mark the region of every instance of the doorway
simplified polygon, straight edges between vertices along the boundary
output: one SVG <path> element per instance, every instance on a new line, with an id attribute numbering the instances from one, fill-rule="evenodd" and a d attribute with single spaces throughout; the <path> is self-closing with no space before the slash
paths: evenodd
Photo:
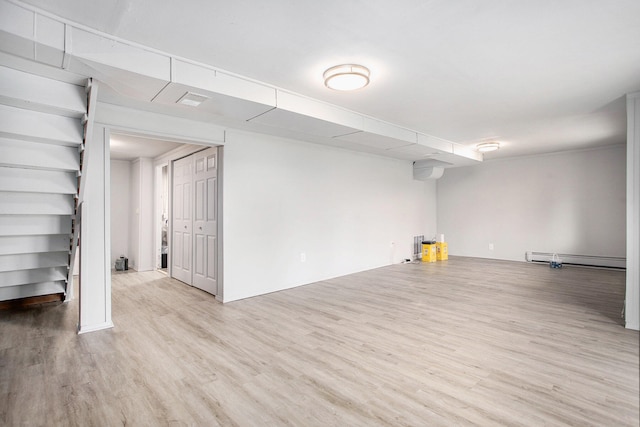
<path id="1" fill-rule="evenodd" d="M 160 270 L 165 273 L 168 273 L 168 257 L 169 249 L 168 245 L 169 221 L 169 180 L 169 168 L 167 164 L 156 165 L 156 177 L 155 194 L 156 211 L 154 220 L 154 224 L 156 231 L 155 254 L 156 252 L 156 269 Z"/>
<path id="2" fill-rule="evenodd" d="M 118 250 L 112 246 L 112 257 L 128 256 L 131 261 L 129 267 L 138 271 L 160 270 L 172 277 L 216 295 L 221 295 L 218 289 L 221 284 L 217 267 L 220 250 L 218 208 L 221 199 L 218 189 L 218 179 L 219 147 L 208 147 L 183 141 L 169 141 L 168 149 L 152 155 L 143 148 L 133 149 L 128 143 L 131 138 L 138 143 L 146 142 L 157 148 L 159 144 L 167 142 L 150 135 L 134 134 L 122 134 L 115 131 L 110 134 L 112 153 L 112 175 L 111 196 L 112 242 L 117 245 L 123 236 L 127 236 L 126 242 L 121 242 Z M 191 213 L 198 220 L 190 230 L 194 232 L 189 245 L 191 249 L 187 255 L 190 262 L 197 262 L 189 269 L 194 274 L 188 278 L 171 264 L 174 250 L 172 229 L 173 201 L 173 167 L 185 158 L 191 159 L 194 182 L 188 185 L 199 194 L 189 194 L 190 201 L 197 204 L 191 206 Z M 127 157 L 122 153 L 119 159 L 118 151 L 127 151 Z M 149 260 L 146 268 L 143 260 Z M 119 209 L 129 213 L 119 213 Z"/>

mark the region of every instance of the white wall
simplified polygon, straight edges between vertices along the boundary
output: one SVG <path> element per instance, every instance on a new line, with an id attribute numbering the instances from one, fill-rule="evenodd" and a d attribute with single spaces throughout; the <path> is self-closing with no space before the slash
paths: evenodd
<path id="1" fill-rule="evenodd" d="M 129 268 L 133 269 L 137 269 L 140 243 L 139 241 L 140 229 L 139 211 L 140 201 L 140 163 L 138 158 L 130 162 L 130 192 L 129 215 L 130 232 L 129 237 L 129 247 L 130 251 L 129 258 Z"/>
<path id="2" fill-rule="evenodd" d="M 491 161 L 475 166 L 446 170 L 443 177 L 437 181 L 437 199 L 438 233 L 445 233 L 450 255 L 456 255 L 524 261 L 525 251 L 535 251 L 619 257 L 625 257 L 625 147 L 621 145 L 606 148 Z M 494 251 L 489 250 L 489 243 L 494 243 Z"/>
<path id="3" fill-rule="evenodd" d="M 131 162 L 130 177 L 131 188 L 130 199 L 130 237 L 129 241 L 130 253 L 129 266 L 133 269 L 140 271 L 147 271 L 155 269 L 154 254 L 154 222 L 153 218 L 154 204 L 154 193 L 153 160 L 149 158 L 138 158 Z"/>
<path id="4" fill-rule="evenodd" d="M 130 257 L 130 252 L 129 244 L 130 236 L 130 174 L 131 162 L 124 160 L 111 160 L 111 188 L 110 192 L 111 196 L 111 267 L 114 267 L 115 260 L 121 256 Z"/>
<path id="5" fill-rule="evenodd" d="M 412 256 L 413 235 L 435 234 L 435 183 L 414 181 L 412 177 L 412 163 L 279 138 L 228 131 L 224 151 L 223 203 L 224 223 L 224 302 L 279 290 L 399 262 Z M 306 254 L 306 262 L 301 262 L 301 253 Z"/>
<path id="6" fill-rule="evenodd" d="M 153 219 L 154 205 L 154 175 L 153 160 L 149 158 L 140 158 L 140 189 L 139 210 L 140 214 L 139 237 L 139 251 L 137 271 L 147 271 L 155 269 L 154 248 L 154 223 Z"/>

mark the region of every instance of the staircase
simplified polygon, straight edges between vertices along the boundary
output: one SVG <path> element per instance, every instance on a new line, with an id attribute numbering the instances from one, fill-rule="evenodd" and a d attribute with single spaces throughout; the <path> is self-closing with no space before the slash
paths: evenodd
<path id="1" fill-rule="evenodd" d="M 78 223 L 81 198 L 82 166 L 85 134 L 93 121 L 88 119 L 88 95 L 94 91 L 78 85 L 59 81 L 0 66 L 0 301 L 12 300 L 47 295 L 58 294 L 67 299 L 72 298 L 75 249 L 78 239 Z"/>

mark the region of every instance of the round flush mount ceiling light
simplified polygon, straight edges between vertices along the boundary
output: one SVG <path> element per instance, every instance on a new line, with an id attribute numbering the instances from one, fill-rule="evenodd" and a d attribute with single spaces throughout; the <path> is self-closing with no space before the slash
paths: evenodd
<path id="1" fill-rule="evenodd" d="M 493 142 L 489 142 L 481 143 L 476 146 L 476 150 L 483 153 L 488 152 L 496 151 L 500 148 L 500 144 L 499 142 L 491 141 Z"/>
<path id="2" fill-rule="evenodd" d="M 344 64 L 328 68 L 323 75 L 325 85 L 330 89 L 342 91 L 349 91 L 362 88 L 368 85 L 369 81 L 370 73 L 369 69 L 361 65 L 353 64 Z"/>

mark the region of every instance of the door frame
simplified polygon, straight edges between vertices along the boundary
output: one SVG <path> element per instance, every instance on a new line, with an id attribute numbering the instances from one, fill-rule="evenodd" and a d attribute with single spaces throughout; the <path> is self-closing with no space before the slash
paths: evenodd
<path id="1" fill-rule="evenodd" d="M 162 184 L 157 181 L 157 167 L 167 164 L 168 181 L 169 215 L 167 242 L 169 252 L 167 261 L 168 265 L 167 271 L 170 277 L 173 277 L 172 268 L 172 238 L 173 230 L 171 216 L 171 208 L 173 200 L 173 161 L 208 148 L 217 148 L 218 154 L 218 189 L 216 202 L 218 206 L 217 239 L 217 291 L 215 297 L 218 301 L 223 301 L 224 289 L 223 248 L 223 166 L 224 162 L 223 158 L 224 148 L 218 143 L 193 140 L 188 137 L 168 137 L 164 134 L 146 130 L 136 130 L 116 126 L 104 125 L 109 153 L 111 133 L 118 134 L 124 134 L 146 138 L 176 142 L 185 145 L 153 159 L 154 177 L 154 214 L 151 220 L 155 223 L 158 215 L 155 209 L 158 205 L 157 197 L 157 186 Z M 154 225 L 154 261 L 157 249 L 156 244 L 159 231 Z M 107 254 L 111 252 L 110 238 L 105 244 Z M 106 191 L 106 196 L 110 198 L 110 181 L 106 183 L 109 187 Z M 110 177 L 110 161 L 104 166 L 109 168 Z M 110 221 L 111 213 L 109 208 L 108 216 Z"/>
<path id="2" fill-rule="evenodd" d="M 85 184 L 90 191 L 83 204 L 82 241 L 80 252 L 88 268 L 83 267 L 80 276 L 80 296 L 78 333 L 90 332 L 113 327 L 111 303 L 112 298 L 111 267 L 111 229 L 110 132 L 135 134 L 175 142 L 208 146 L 218 146 L 226 144 L 225 127 L 206 121 L 198 121 L 173 115 L 171 111 L 161 114 L 117 103 L 128 103 L 124 97 L 111 103 L 97 102 L 93 131 L 86 139 L 86 146 L 88 150 L 85 154 L 88 167 L 86 171 Z M 216 298 L 224 303 L 224 270 L 219 267 L 220 291 Z M 222 256 L 224 241 L 220 240 L 219 260 Z M 220 200 L 224 199 L 223 191 L 219 191 Z M 98 81 L 94 80 L 94 85 L 99 85 Z M 221 190 L 225 190 L 222 183 Z"/>

